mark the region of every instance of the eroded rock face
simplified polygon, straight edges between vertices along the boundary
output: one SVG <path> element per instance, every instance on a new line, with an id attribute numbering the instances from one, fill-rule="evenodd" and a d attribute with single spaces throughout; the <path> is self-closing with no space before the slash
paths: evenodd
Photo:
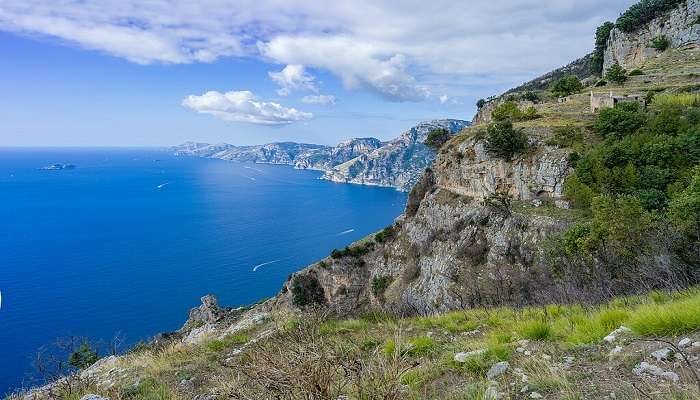
<path id="1" fill-rule="evenodd" d="M 201 298 L 202 304 L 198 307 L 194 308 L 190 310 L 188 322 L 194 324 L 212 324 L 224 317 L 225 311 L 219 307 L 216 298 L 210 294 Z"/>
<path id="2" fill-rule="evenodd" d="M 700 26 L 697 22 L 700 14 L 700 0 L 688 0 L 681 3 L 678 8 L 663 16 L 656 18 L 635 32 L 626 33 L 617 28 L 611 31 L 604 57 L 604 70 L 617 63 L 627 69 L 631 69 L 641 67 L 647 59 L 654 57 L 659 53 L 649 46 L 655 37 L 664 36 L 669 40 L 671 48 L 700 48 Z"/>

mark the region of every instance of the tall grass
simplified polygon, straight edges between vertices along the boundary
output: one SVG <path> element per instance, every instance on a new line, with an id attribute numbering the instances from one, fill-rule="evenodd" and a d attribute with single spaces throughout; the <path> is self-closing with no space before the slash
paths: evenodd
<path id="1" fill-rule="evenodd" d="M 653 105 L 660 106 L 664 106 L 679 105 L 689 107 L 695 107 L 700 106 L 700 93 L 681 93 L 677 94 L 658 94 L 654 96 L 653 101 Z"/>
<path id="2" fill-rule="evenodd" d="M 696 294 L 683 300 L 671 301 L 661 304 L 651 304 L 642 306 L 632 314 L 629 324 L 632 329 L 637 333 L 644 336 L 673 336 L 688 333 L 700 329 L 700 294 Z"/>

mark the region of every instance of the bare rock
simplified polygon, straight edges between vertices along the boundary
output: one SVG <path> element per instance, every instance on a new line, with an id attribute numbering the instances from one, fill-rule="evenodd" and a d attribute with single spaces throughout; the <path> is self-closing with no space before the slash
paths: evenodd
<path id="1" fill-rule="evenodd" d="M 486 352 L 486 349 L 480 349 L 466 352 L 462 352 L 455 354 L 454 359 L 457 362 L 463 363 L 469 358 L 483 354 Z"/>
<path id="2" fill-rule="evenodd" d="M 655 365 L 646 362 L 642 362 L 633 368 L 633 374 L 640 376 L 646 374 L 662 378 L 673 382 L 677 382 L 679 380 L 679 376 L 674 372 L 665 370 Z"/>
<path id="3" fill-rule="evenodd" d="M 658 361 L 668 360 L 673 352 L 671 348 L 667 347 L 656 350 L 650 354 L 650 355 Z"/>
<path id="4" fill-rule="evenodd" d="M 510 365 L 507 361 L 503 361 L 495 364 L 491 367 L 487 373 L 487 378 L 489 379 L 493 379 L 505 373 L 508 369 Z"/>

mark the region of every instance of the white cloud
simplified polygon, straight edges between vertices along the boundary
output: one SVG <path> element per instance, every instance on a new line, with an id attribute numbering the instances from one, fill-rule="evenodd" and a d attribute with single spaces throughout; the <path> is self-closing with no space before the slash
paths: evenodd
<path id="1" fill-rule="evenodd" d="M 302 102 L 309 104 L 330 105 L 335 104 L 335 100 L 336 100 L 335 96 L 331 95 L 326 95 L 321 94 L 317 95 L 307 95 L 302 98 Z"/>
<path id="2" fill-rule="evenodd" d="M 324 69 L 339 77 L 348 88 L 366 88 L 391 101 L 421 101 L 438 88 L 453 88 L 449 94 L 488 82 L 487 90 L 502 89 L 564 64 L 592 50 L 595 27 L 606 19 L 612 19 L 636 0 L 517 0 L 501 1 L 481 0 L 467 1 L 441 0 L 426 1 L 359 0 L 335 3 L 331 8 L 326 2 L 301 0 L 201 0 L 194 2 L 170 0 L 90 0 L 1 0 L 0 5 L 0 30 L 32 35 L 44 35 L 86 48 L 100 51 L 141 64 L 211 62 L 222 57 L 260 57 L 276 63 Z M 313 85 L 313 81 L 303 79 L 297 85 Z M 283 93 L 296 88 L 281 85 Z"/>
<path id="3" fill-rule="evenodd" d="M 439 100 L 441 104 L 445 104 L 449 99 L 449 96 L 445 95 L 441 95 L 439 98 Z"/>
<path id="4" fill-rule="evenodd" d="M 278 72 L 268 72 L 269 77 L 281 87 L 277 92 L 280 96 L 287 96 L 294 90 L 303 89 L 316 92 L 318 90 L 314 82 L 315 78 L 314 76 L 306 72 L 305 67 L 301 65 L 287 65 L 285 68 Z"/>
<path id="5" fill-rule="evenodd" d="M 233 91 L 222 93 L 215 91 L 208 91 L 201 96 L 191 95 L 182 100 L 182 105 L 200 113 L 213 115 L 227 121 L 266 125 L 280 125 L 289 124 L 293 122 L 311 119 L 313 114 L 286 107 L 274 102 L 267 102 L 258 100 L 251 91 Z"/>

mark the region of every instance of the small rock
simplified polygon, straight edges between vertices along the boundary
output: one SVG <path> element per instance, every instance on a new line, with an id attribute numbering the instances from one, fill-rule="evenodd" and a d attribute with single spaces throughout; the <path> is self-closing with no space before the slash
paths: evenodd
<path id="1" fill-rule="evenodd" d="M 523 354 L 526 356 L 530 356 L 532 353 L 530 351 L 526 350 L 525 350 Z"/>
<path id="2" fill-rule="evenodd" d="M 620 327 L 611 332 L 611 333 L 602 339 L 606 342 L 610 343 L 614 342 L 620 334 L 625 333 L 631 332 L 632 331 L 628 328 L 624 326 L 620 326 Z"/>
<path id="3" fill-rule="evenodd" d="M 633 373 L 636 375 L 641 375 L 645 373 L 656 376 L 675 382 L 679 381 L 679 376 L 674 372 L 670 371 L 666 371 L 655 365 L 646 362 L 642 362 L 633 368 Z"/>
<path id="4" fill-rule="evenodd" d="M 530 203 L 535 207 L 539 207 L 543 205 L 543 201 L 539 199 L 535 199 Z"/>
<path id="5" fill-rule="evenodd" d="M 525 346 L 529 344 L 529 340 L 525 339 L 523 339 L 516 342 L 521 346 Z"/>
<path id="6" fill-rule="evenodd" d="M 678 343 L 678 347 L 684 348 L 685 347 L 692 345 L 692 342 L 690 338 L 682 338 Z"/>
<path id="7" fill-rule="evenodd" d="M 618 346 L 614 347 L 609 353 L 609 357 L 612 357 L 622 352 L 623 348 L 624 347 Z"/>
<path id="8" fill-rule="evenodd" d="M 525 349 L 523 347 L 519 347 L 515 350 L 520 353 L 526 352 L 525 351 Z"/>
<path id="9" fill-rule="evenodd" d="M 506 372 L 509 367 L 509 363 L 505 361 L 503 361 L 495 364 L 491 367 L 487 373 L 487 378 L 489 379 L 493 379 L 501 375 Z"/>
<path id="10" fill-rule="evenodd" d="M 543 398 L 543 396 L 537 392 L 532 392 L 531 394 L 530 392 L 529 398 L 534 399 L 539 399 Z"/>
<path id="11" fill-rule="evenodd" d="M 455 354 L 454 359 L 457 362 L 463 363 L 464 362 L 469 358 L 483 354 L 488 350 L 485 349 L 480 349 L 466 352 L 462 352 Z"/>
<path id="12" fill-rule="evenodd" d="M 521 388 L 520 393 L 525 393 L 529 391 L 529 385 L 526 385 Z"/>
<path id="13" fill-rule="evenodd" d="M 542 357 L 544 360 L 548 360 L 548 361 L 552 359 L 552 357 L 551 356 L 547 354 L 543 354 Z"/>
<path id="14" fill-rule="evenodd" d="M 84 396 L 79 400 L 108 400 L 110 399 L 94 394 L 88 394 Z"/>
<path id="15" fill-rule="evenodd" d="M 432 337 L 434 334 L 434 332 L 430 331 L 429 330 L 426 334 L 427 337 Z"/>
<path id="16" fill-rule="evenodd" d="M 478 329 L 474 329 L 474 330 L 463 332 L 462 335 L 467 336 L 471 336 L 476 335 L 480 333 L 480 330 Z"/>
<path id="17" fill-rule="evenodd" d="M 667 347 L 666 347 L 655 351 L 651 353 L 651 356 L 655 358 L 657 361 L 668 360 L 670 356 L 672 353 L 672 349 Z"/>

